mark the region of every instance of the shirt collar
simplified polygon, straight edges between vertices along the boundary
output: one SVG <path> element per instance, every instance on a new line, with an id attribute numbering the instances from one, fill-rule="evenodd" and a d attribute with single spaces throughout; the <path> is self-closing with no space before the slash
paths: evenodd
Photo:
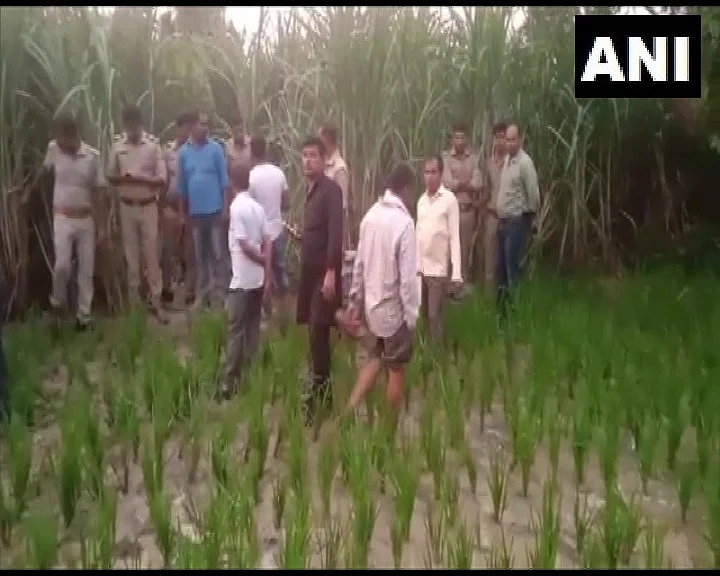
<path id="1" fill-rule="evenodd" d="M 408 213 L 407 208 L 400 198 L 390 190 L 386 189 L 380 201 L 384 205 L 388 207 L 394 208 L 398 208 Z"/>
<path id="2" fill-rule="evenodd" d="M 451 156 L 459 158 L 467 158 L 470 154 L 469 150 L 466 148 L 464 152 L 462 154 L 457 151 L 454 146 L 451 149 Z"/>
<path id="3" fill-rule="evenodd" d="M 327 158 L 326 157 L 326 161 L 325 165 L 328 167 L 331 167 L 335 165 L 338 160 L 340 155 L 338 150 L 335 150 L 332 155 Z"/>
<path id="4" fill-rule="evenodd" d="M 444 186 L 444 185 L 441 184 L 434 196 L 430 195 L 426 189 L 424 193 L 425 195 L 428 199 L 435 197 L 433 198 L 438 198 L 442 197 L 447 190 Z"/>

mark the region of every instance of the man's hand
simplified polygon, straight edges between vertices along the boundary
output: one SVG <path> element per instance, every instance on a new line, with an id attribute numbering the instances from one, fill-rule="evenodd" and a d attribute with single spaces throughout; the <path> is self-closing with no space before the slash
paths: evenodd
<path id="1" fill-rule="evenodd" d="M 335 275 L 334 270 L 329 269 L 331 270 L 327 270 L 324 276 L 321 292 L 326 301 L 329 301 L 333 299 L 335 295 Z"/>
<path id="2" fill-rule="evenodd" d="M 335 314 L 335 319 L 339 327 L 350 336 L 353 338 L 359 338 L 361 327 L 360 316 L 359 312 L 355 306 L 351 305 L 346 309 L 339 309 Z"/>
<path id="3" fill-rule="evenodd" d="M 463 282 L 458 280 L 453 280 L 450 282 L 449 291 L 450 295 L 454 297 L 459 295 L 462 291 L 463 286 Z"/>
<path id="4" fill-rule="evenodd" d="M 274 288 L 274 284 L 272 276 L 266 275 L 264 286 L 263 299 L 265 303 L 270 302 Z"/>
<path id="5" fill-rule="evenodd" d="M 467 187 L 470 183 L 472 174 L 464 165 L 460 167 L 457 178 L 458 182 L 458 187 Z"/>

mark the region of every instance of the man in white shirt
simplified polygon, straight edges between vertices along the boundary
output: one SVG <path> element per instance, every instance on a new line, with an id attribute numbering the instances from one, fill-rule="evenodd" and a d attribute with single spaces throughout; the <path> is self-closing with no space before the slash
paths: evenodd
<path id="1" fill-rule="evenodd" d="M 226 399 L 234 394 L 243 369 L 254 356 L 258 348 L 263 298 L 270 295 L 272 258 L 270 234 L 267 217 L 261 205 L 249 196 L 249 175 L 246 169 L 230 170 L 232 187 L 238 191 L 230 206 L 228 244 L 231 259 L 232 275 L 227 299 L 228 331 L 224 377 L 219 395 Z"/>
<path id="2" fill-rule="evenodd" d="M 446 295 L 448 272 L 448 261 L 450 261 L 452 291 L 457 292 L 462 285 L 461 266 L 461 255 L 459 231 L 459 206 L 455 195 L 440 183 L 444 167 L 442 155 L 432 155 L 425 160 L 424 169 L 425 191 L 418 201 L 416 233 L 417 243 L 417 273 L 421 276 L 423 314 L 429 325 L 431 338 L 436 342 L 441 342 L 443 330 L 442 308 Z"/>
<path id="3" fill-rule="evenodd" d="M 250 144 L 252 167 L 249 178 L 249 195 L 263 207 L 268 221 L 268 232 L 272 245 L 272 276 L 274 292 L 281 298 L 280 306 L 283 317 L 286 307 L 283 300 L 288 288 L 286 266 L 287 236 L 283 224 L 283 214 L 289 207 L 288 184 L 284 173 L 279 167 L 268 161 L 266 140 L 262 137 L 252 137 Z M 272 313 L 271 300 L 267 298 L 265 311 L 269 317 Z"/>
<path id="4" fill-rule="evenodd" d="M 419 314 L 420 296 L 417 283 L 417 265 L 414 224 L 407 207 L 411 202 L 414 177 L 412 169 L 406 164 L 400 164 L 391 173 L 385 193 L 366 213 L 360 225 L 359 239 L 349 297 L 350 303 L 341 323 L 351 332 L 359 332 L 360 317 L 364 316 L 368 329 L 362 336 L 362 342 L 368 353 L 369 359 L 360 369 L 355 387 L 348 402 L 348 410 L 353 410 L 373 385 L 384 365 L 388 370 L 387 400 L 398 412 L 401 405 L 405 367 L 410 362 L 413 349 L 413 331 Z"/>

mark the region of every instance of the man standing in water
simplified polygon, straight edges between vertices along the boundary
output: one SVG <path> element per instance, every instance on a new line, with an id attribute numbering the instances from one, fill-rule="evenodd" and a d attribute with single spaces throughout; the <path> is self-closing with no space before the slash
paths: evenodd
<path id="1" fill-rule="evenodd" d="M 44 169 L 53 171 L 54 177 L 53 202 L 53 235 L 55 254 L 55 264 L 53 272 L 53 286 L 50 302 L 54 311 L 59 312 L 66 308 L 68 288 L 72 267 L 72 254 L 75 247 L 78 260 L 78 296 L 76 318 L 76 329 L 83 330 L 90 326 L 93 295 L 93 282 L 96 242 L 93 209 L 105 184 L 99 151 L 82 142 L 78 125 L 73 115 L 61 114 L 55 118 L 55 139 L 49 143 L 43 165 Z"/>
<path id="2" fill-rule="evenodd" d="M 512 122 L 507 124 L 506 135 L 507 156 L 504 161 L 497 202 L 498 222 L 498 256 L 497 263 L 498 303 L 502 314 L 504 314 L 509 294 L 516 286 L 519 280 L 534 217 L 540 206 L 540 199 L 537 173 L 532 159 L 522 148 L 522 134 L 517 123 Z"/>
<path id="3" fill-rule="evenodd" d="M 307 423 L 311 422 L 318 406 L 327 407 L 331 402 L 330 374 L 331 362 L 330 334 L 335 312 L 340 306 L 342 294 L 341 274 L 343 227 L 342 192 L 339 186 L 325 175 L 326 151 L 323 143 L 317 136 L 306 139 L 302 146 L 302 162 L 307 184 L 300 255 L 300 273 L 297 300 L 297 322 L 301 325 L 308 324 L 311 362 L 310 376 L 311 382 L 310 389 L 304 405 Z"/>
<path id="4" fill-rule="evenodd" d="M 167 174 L 163 151 L 157 139 L 143 130 L 142 112 L 137 105 L 128 105 L 123 112 L 123 124 L 125 133 L 116 140 L 111 151 L 109 181 L 117 187 L 120 201 L 120 218 L 128 279 L 128 285 L 131 299 L 139 298 L 141 258 L 146 263 L 148 284 L 150 295 L 150 309 L 162 323 L 167 323 L 167 319 L 161 307 L 162 275 L 159 263 L 158 245 L 158 192 L 166 186 Z"/>
<path id="5" fill-rule="evenodd" d="M 461 266 L 461 254 L 459 234 L 459 213 L 458 202 L 454 194 L 441 185 L 441 175 L 443 171 L 443 159 L 439 154 L 426 158 L 424 165 L 425 191 L 417 202 L 417 222 L 416 229 L 418 266 L 417 271 L 422 281 L 422 311 L 429 324 L 431 338 L 438 343 L 442 341 L 443 329 L 443 318 L 442 313 L 446 292 L 448 276 L 448 260 L 451 265 L 451 275 L 452 291 L 457 292 L 462 285 Z"/>
<path id="6" fill-rule="evenodd" d="M 412 202 L 414 177 L 412 169 L 406 164 L 400 164 L 391 172 L 385 193 L 366 213 L 360 225 L 359 238 L 349 297 L 350 302 L 342 322 L 352 333 L 359 330 L 361 317 L 365 318 L 368 330 L 362 337 L 362 344 L 366 348 L 369 359 L 361 368 L 347 406 L 348 411 L 352 411 L 372 387 L 384 366 L 388 371 L 387 400 L 398 414 L 401 405 L 406 365 L 410 362 L 413 349 L 413 332 L 419 312 L 420 298 L 417 283 L 417 265 L 414 224 L 408 209 Z"/>
<path id="7" fill-rule="evenodd" d="M 478 261 L 480 265 L 480 276 L 487 294 L 491 294 L 496 288 L 497 254 L 497 233 L 498 225 L 497 202 L 503 165 L 506 153 L 505 141 L 506 123 L 501 121 L 494 125 L 492 130 L 493 140 L 490 158 L 487 159 L 483 173 L 485 177 L 484 195 L 479 216 L 481 236 L 479 245 L 480 249 Z"/>
<path id="8" fill-rule="evenodd" d="M 196 308 L 211 305 L 213 291 L 219 301 L 226 290 L 223 255 L 223 245 L 228 237 L 223 237 L 223 219 L 227 220 L 230 193 L 227 166 L 221 146 L 215 140 L 208 138 L 208 120 L 206 115 L 196 111 L 192 113 L 192 126 L 190 139 L 181 149 L 179 156 L 178 173 L 178 189 L 183 199 L 182 212 L 189 215 L 193 230 L 196 262 L 198 269 L 198 279 Z"/>
<path id="9" fill-rule="evenodd" d="M 461 123 L 457 123 L 452 126 L 452 149 L 443 154 L 444 168 L 442 175 L 443 186 L 455 194 L 459 208 L 459 230 L 462 270 L 461 275 L 466 284 L 471 282 L 473 242 L 476 236 L 476 228 L 478 223 L 477 212 L 480 202 L 482 191 L 482 176 L 478 166 L 479 156 L 474 152 L 468 149 L 468 127 Z"/>
<path id="10" fill-rule="evenodd" d="M 173 276 L 176 270 L 176 263 L 181 260 L 184 264 L 185 301 L 186 305 L 192 304 L 195 298 L 195 286 L 196 280 L 195 257 L 191 226 L 184 223 L 181 217 L 181 199 L 178 188 L 178 157 L 179 151 L 189 138 L 192 125 L 192 112 L 183 112 L 176 118 L 176 139 L 168 144 L 165 150 L 165 158 L 169 183 L 164 199 L 163 216 L 162 243 L 163 303 L 170 304 L 174 302 L 174 294 L 172 290 Z"/>

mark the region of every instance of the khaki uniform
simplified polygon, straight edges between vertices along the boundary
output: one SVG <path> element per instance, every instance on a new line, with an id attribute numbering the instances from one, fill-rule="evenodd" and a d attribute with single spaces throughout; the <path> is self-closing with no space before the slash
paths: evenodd
<path id="1" fill-rule="evenodd" d="M 351 231 L 348 220 L 349 214 L 349 193 L 350 181 L 349 170 L 346 163 L 337 150 L 326 159 L 325 175 L 336 183 L 341 188 L 342 194 L 344 220 L 343 224 L 344 236 L 344 247 L 349 248 L 351 244 Z"/>
<path id="2" fill-rule="evenodd" d="M 230 172 L 233 166 L 237 163 L 245 165 L 249 171 L 251 167 L 251 162 L 250 137 L 246 135 L 245 138 L 245 144 L 244 148 L 240 149 L 235 146 L 235 143 L 233 137 L 225 141 L 225 151 L 228 167 L 228 171 Z"/>
<path id="3" fill-rule="evenodd" d="M 170 291 L 172 287 L 172 281 L 177 262 L 183 262 L 185 266 L 185 298 L 194 298 L 196 285 L 196 269 L 192 227 L 182 221 L 179 208 L 181 200 L 177 187 L 177 169 L 179 148 L 176 141 L 167 144 L 164 154 L 169 183 L 163 204 L 162 218 L 161 263 L 163 282 L 163 290 Z"/>
<path id="4" fill-rule="evenodd" d="M 129 293 L 132 299 L 139 293 L 140 281 L 140 262 L 142 257 L 146 263 L 148 284 L 152 305 L 159 310 L 162 287 L 162 276 L 159 264 L 158 245 L 158 214 L 157 197 L 155 188 L 142 184 L 124 184 L 116 187 L 120 202 L 120 217 L 124 252 L 127 268 Z M 167 172 L 163 151 L 155 136 L 144 133 L 137 144 L 131 143 L 124 134 L 116 138 L 111 151 L 110 166 L 110 173 L 117 177 L 129 173 L 150 177 L 158 177 L 167 180 Z"/>
<path id="5" fill-rule="evenodd" d="M 53 196 L 53 233 L 55 256 L 52 293 L 50 297 L 51 304 L 55 309 L 66 306 L 68 285 L 70 277 L 73 247 L 76 251 L 78 262 L 78 290 L 77 317 L 80 322 L 86 323 L 90 320 L 93 292 L 94 261 L 96 244 L 94 223 L 92 215 L 92 195 L 97 188 L 103 187 L 105 183 L 99 152 L 83 142 L 75 155 L 65 154 L 53 139 L 49 144 L 43 164 L 45 168 L 54 170 L 55 177 Z"/>
<path id="6" fill-rule="evenodd" d="M 488 199 L 486 209 L 479 214 L 479 225 L 481 230 L 478 261 L 480 273 L 480 277 L 483 281 L 487 290 L 494 290 L 496 281 L 497 255 L 497 232 L 498 228 L 497 201 L 503 167 L 504 157 L 499 159 L 491 158 L 485 162 L 486 169 L 482 172 L 485 178 L 485 188 Z"/>
<path id="7" fill-rule="evenodd" d="M 461 253 L 462 278 L 468 283 L 471 279 L 471 263 L 472 247 L 477 224 L 477 213 L 475 203 L 478 199 L 465 192 L 456 193 L 460 212 L 459 221 Z M 479 157 L 475 152 L 467 151 L 461 155 L 453 150 L 443 152 L 444 169 L 442 177 L 442 183 L 447 189 L 455 191 L 464 168 L 470 175 L 470 186 L 477 189 L 481 188 L 483 184 L 482 174 L 479 168 Z"/>

